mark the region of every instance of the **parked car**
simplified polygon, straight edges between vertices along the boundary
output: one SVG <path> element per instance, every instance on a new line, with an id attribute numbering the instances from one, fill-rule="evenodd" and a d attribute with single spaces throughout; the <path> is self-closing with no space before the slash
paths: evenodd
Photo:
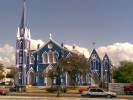
<path id="1" fill-rule="evenodd" d="M 84 87 L 85 86 L 81 87 L 80 87 L 78 91 L 79 91 L 80 95 L 82 92 L 82 91 L 86 91 L 90 89 L 91 88 L 96 88 L 96 86 L 90 86 Z"/>
<path id="2" fill-rule="evenodd" d="M 7 95 L 8 94 L 9 90 L 5 88 L 1 88 L 0 86 L 0 94 L 3 95 Z"/>
<path id="3" fill-rule="evenodd" d="M 90 88 L 90 89 L 86 91 L 82 91 L 81 96 L 85 96 L 94 97 L 108 97 L 109 98 L 118 96 L 117 95 L 117 94 L 113 92 L 107 92 L 100 88 Z"/>

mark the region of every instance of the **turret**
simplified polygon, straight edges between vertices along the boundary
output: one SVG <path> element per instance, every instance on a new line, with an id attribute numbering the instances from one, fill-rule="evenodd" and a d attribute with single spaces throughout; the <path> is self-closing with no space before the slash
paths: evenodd
<path id="1" fill-rule="evenodd" d="M 16 65 L 18 69 L 17 68 L 18 72 L 17 70 L 17 76 L 16 74 L 17 80 L 16 85 L 20 86 L 25 85 L 26 85 L 27 81 L 26 83 L 27 79 L 26 80 L 27 76 L 26 75 L 27 69 L 29 66 L 29 59 L 30 43 L 30 39 L 31 41 L 30 34 L 30 29 L 27 28 L 26 23 L 26 0 L 23 0 L 23 7 L 21 21 L 17 31 L 16 39 L 17 37 L 16 42 Z"/>

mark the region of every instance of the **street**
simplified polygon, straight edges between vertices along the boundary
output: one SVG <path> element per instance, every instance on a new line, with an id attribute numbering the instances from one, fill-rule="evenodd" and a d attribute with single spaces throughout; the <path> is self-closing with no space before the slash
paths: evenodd
<path id="1" fill-rule="evenodd" d="M 31 97 L 25 96 L 0 96 L 0 100 L 74 100 L 72 99 L 79 100 L 110 100 L 109 98 L 84 98 L 70 97 L 33 97 L 29 96 Z M 111 98 L 111 100 L 132 100 L 133 99 L 121 99 L 115 98 Z"/>

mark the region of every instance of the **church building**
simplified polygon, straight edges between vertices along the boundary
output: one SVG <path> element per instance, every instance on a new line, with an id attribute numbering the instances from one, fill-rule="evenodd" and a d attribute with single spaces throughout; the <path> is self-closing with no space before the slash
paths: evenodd
<path id="1" fill-rule="evenodd" d="M 43 74 L 46 73 L 50 70 L 52 70 L 57 67 L 59 59 L 60 59 L 63 57 L 68 57 L 72 55 L 74 53 L 68 49 L 62 44 L 60 44 L 53 40 L 51 34 L 49 38 L 49 39 L 45 44 L 41 46 L 38 43 L 37 50 L 32 51 L 30 47 L 31 43 L 30 30 L 27 26 L 26 23 L 26 1 L 24 0 L 22 15 L 20 26 L 19 25 L 16 37 L 16 67 L 17 71 L 16 76 L 16 85 L 21 86 L 29 85 L 40 86 L 49 86 L 52 84 L 50 78 L 47 77 Z M 86 85 L 90 85 L 99 84 L 101 81 L 106 83 L 110 83 L 111 81 L 111 75 L 110 71 L 111 65 L 109 57 L 108 57 L 106 53 L 103 59 L 104 60 L 101 60 L 96 50 L 94 49 L 91 54 L 88 60 L 88 68 L 90 68 L 86 77 L 87 79 Z M 70 78 L 67 72 L 65 72 L 63 78 L 63 82 L 66 86 L 70 85 L 69 80 L 71 77 Z M 77 85 L 82 85 L 85 83 L 82 81 L 77 83 L 79 84 Z M 53 83 L 56 84 L 56 79 L 54 79 Z M 80 55 L 80 53 L 76 51 L 77 54 Z"/>

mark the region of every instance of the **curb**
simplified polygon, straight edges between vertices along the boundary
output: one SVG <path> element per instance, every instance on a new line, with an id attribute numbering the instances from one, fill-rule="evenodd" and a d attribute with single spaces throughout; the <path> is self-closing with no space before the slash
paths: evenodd
<path id="1" fill-rule="evenodd" d="M 25 93 L 10 93 L 7 95 L 12 96 L 30 96 L 43 97 L 57 97 L 57 94 L 55 93 L 27 93 L 23 92 Z M 61 97 L 77 97 L 82 98 L 80 94 L 65 94 L 61 93 L 60 96 Z M 133 99 L 133 95 L 118 95 L 117 98 L 124 99 Z M 84 96 L 83 98 L 85 98 Z"/>

